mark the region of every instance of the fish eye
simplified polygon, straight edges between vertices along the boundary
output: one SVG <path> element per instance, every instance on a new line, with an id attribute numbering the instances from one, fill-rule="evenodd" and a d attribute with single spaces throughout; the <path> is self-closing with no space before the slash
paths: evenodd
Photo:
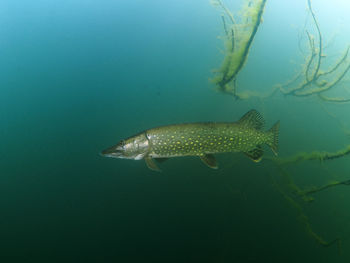
<path id="1" fill-rule="evenodd" d="M 125 145 L 126 145 L 124 140 L 123 140 L 121 141 L 120 141 L 119 145 L 124 151 L 125 149 Z"/>

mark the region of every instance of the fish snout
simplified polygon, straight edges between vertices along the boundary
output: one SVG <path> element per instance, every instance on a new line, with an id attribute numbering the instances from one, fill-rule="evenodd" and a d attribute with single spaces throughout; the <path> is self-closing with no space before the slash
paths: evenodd
<path id="1" fill-rule="evenodd" d="M 101 152 L 100 155 L 106 157 L 118 158 L 123 156 L 124 150 L 124 148 L 120 145 L 116 145 L 118 146 L 113 146 L 106 149 Z"/>

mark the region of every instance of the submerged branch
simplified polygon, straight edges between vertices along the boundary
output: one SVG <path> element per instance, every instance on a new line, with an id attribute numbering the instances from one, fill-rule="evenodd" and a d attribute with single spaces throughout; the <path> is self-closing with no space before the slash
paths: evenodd
<path id="1" fill-rule="evenodd" d="M 229 36 L 227 28 L 225 19 L 224 15 L 220 16 L 222 17 L 222 20 L 225 33 L 228 38 Z"/>
<path id="2" fill-rule="evenodd" d="M 333 187 L 341 185 L 349 186 L 350 184 L 350 180 L 344 180 L 346 181 L 337 182 L 339 181 L 331 182 L 323 186 L 314 188 L 307 190 L 306 190 L 299 192 L 303 195 L 308 195 L 316 193 Z"/>
<path id="3" fill-rule="evenodd" d="M 294 207 L 298 214 L 298 219 L 302 225 L 303 225 L 305 230 L 316 242 L 325 247 L 328 247 L 334 244 L 340 244 L 340 240 L 341 239 L 337 238 L 329 242 L 326 241 L 312 229 L 309 219 L 304 212 L 303 209 L 300 204 L 299 204 L 281 188 L 281 186 L 274 180 L 272 176 L 270 176 L 273 185 L 292 207 Z M 283 170 L 282 173 L 286 173 Z"/>
<path id="4" fill-rule="evenodd" d="M 324 101 L 335 103 L 343 103 L 350 102 L 350 98 L 342 97 L 330 97 L 324 94 L 335 88 L 344 78 L 350 69 L 350 62 L 346 60 L 349 56 L 350 46 L 346 49 L 344 53 L 334 65 L 327 70 L 321 70 L 325 60 L 325 56 L 323 53 L 323 38 L 318 21 L 311 5 L 311 0 L 307 0 L 308 9 L 312 17 L 312 22 L 315 28 L 316 34 L 316 38 L 306 29 L 306 34 L 310 53 L 305 60 L 305 64 L 302 70 L 290 81 L 273 89 L 272 95 L 276 94 L 276 90 L 285 95 L 297 97 L 308 97 L 315 96 Z M 231 33 L 224 22 L 224 29 L 228 39 L 226 55 L 221 68 L 217 73 L 218 74 L 213 81 L 218 87 L 219 91 L 232 95 L 237 99 L 248 99 L 252 97 L 257 97 L 264 99 L 271 96 L 266 96 L 257 92 L 237 92 L 236 80 L 247 59 L 252 42 L 260 24 L 266 0 L 256 0 L 256 5 L 251 8 L 255 11 L 251 17 L 251 24 L 248 23 L 244 26 L 249 28 L 250 32 L 238 31 L 232 31 Z M 226 8 L 222 1 L 217 0 L 218 5 L 224 10 L 228 17 L 233 17 L 232 13 Z"/>
<path id="5" fill-rule="evenodd" d="M 346 98 L 334 97 L 330 97 L 320 94 L 318 94 L 318 97 L 324 101 L 331 102 L 341 103 L 345 103 L 350 102 L 350 98 Z"/>
<path id="6" fill-rule="evenodd" d="M 319 77 L 325 76 L 334 72 L 345 62 L 349 52 L 350 46 L 349 45 L 347 49 L 346 50 L 346 51 L 343 56 L 332 68 L 327 71 L 320 73 L 319 72 Z"/>
<path id="7" fill-rule="evenodd" d="M 331 182 L 323 186 L 306 190 L 301 190 L 294 182 L 291 176 L 287 171 L 285 167 L 281 165 L 286 163 L 281 163 L 273 159 L 279 172 L 278 173 L 280 184 L 271 175 L 270 177 L 274 186 L 293 208 L 295 208 L 298 214 L 298 218 L 301 224 L 303 224 L 305 231 L 318 243 L 324 247 L 328 247 L 337 244 L 338 250 L 340 253 L 341 249 L 341 239 L 336 237 L 333 241 L 328 242 L 313 230 L 310 222 L 301 205 L 297 201 L 296 197 L 300 198 L 305 202 L 310 202 L 314 200 L 310 195 L 327 189 L 333 187 L 341 185 L 350 185 L 350 180 L 348 180 L 337 182 Z M 350 145 L 346 150 L 340 151 L 334 154 L 326 154 L 322 157 L 328 160 L 338 157 L 344 156 L 348 152 L 350 152 Z M 315 160 L 314 152 L 308 158 L 304 158 L 304 160 Z M 290 160 L 299 160 L 301 158 L 290 158 Z M 282 187 L 283 184 L 286 187 Z"/>
<path id="8" fill-rule="evenodd" d="M 271 160 L 280 165 L 296 164 L 304 161 L 317 160 L 322 162 L 324 161 L 336 159 L 343 157 L 350 154 L 350 145 L 348 145 L 348 146 L 341 150 L 337 152 L 331 153 L 333 152 L 324 152 L 316 151 L 309 153 L 302 152 L 290 157 L 282 158 L 276 157 L 274 157 L 266 158 Z"/>
<path id="9" fill-rule="evenodd" d="M 330 98 L 321 94 L 335 87 L 344 77 L 350 69 L 350 63 L 345 62 L 348 56 L 349 50 L 349 46 L 344 54 L 333 67 L 326 71 L 322 72 L 321 69 L 322 64 L 322 60 L 325 56 L 323 54 L 323 40 L 319 25 L 311 5 L 311 0 L 307 0 L 309 10 L 311 14 L 314 24 L 316 28 L 317 38 L 317 46 L 316 48 L 315 40 L 307 30 L 306 32 L 307 36 L 311 54 L 307 60 L 303 75 L 304 75 L 305 79 L 302 83 L 291 89 L 287 90 L 279 89 L 285 95 L 292 95 L 298 97 L 306 97 L 316 95 L 320 98 L 325 101 L 332 102 L 346 102 L 350 101 L 350 98 Z M 324 79 L 318 80 L 322 77 L 325 77 L 330 75 L 334 75 L 341 66 L 345 66 L 345 69 L 336 76 L 332 81 Z"/>
<path id="10" fill-rule="evenodd" d="M 312 16 L 313 20 L 317 30 L 318 40 L 319 48 L 318 46 L 317 55 L 317 62 L 312 79 L 316 79 L 321 65 L 322 47 L 322 37 L 321 32 L 319 27 L 318 22 L 313 11 L 311 4 L 311 0 L 308 0 L 308 7 Z M 315 49 L 314 49 L 315 51 L 317 50 Z"/>
<path id="11" fill-rule="evenodd" d="M 232 24 L 235 24 L 235 20 L 233 15 L 229 9 L 225 6 L 221 0 L 215 0 L 214 5 L 217 5 L 221 7 L 224 12 L 229 18 Z"/>
<path id="12" fill-rule="evenodd" d="M 218 86 L 218 90 L 231 95 L 239 99 L 239 96 L 236 92 L 236 88 L 235 81 L 238 74 L 244 66 L 248 56 L 251 45 L 261 22 L 266 0 L 256 0 L 256 4 L 248 3 L 246 12 L 249 17 L 244 23 L 242 17 L 241 19 L 242 25 L 239 30 L 235 31 L 231 29 L 231 36 L 226 28 L 226 22 L 224 25 L 224 30 L 228 32 L 228 36 L 229 40 L 227 44 L 227 53 L 218 75 L 214 78 L 213 82 Z M 232 14 L 228 8 L 224 5 L 222 1 L 217 0 L 215 5 L 219 6 L 230 19 L 233 27 L 236 24 Z"/>

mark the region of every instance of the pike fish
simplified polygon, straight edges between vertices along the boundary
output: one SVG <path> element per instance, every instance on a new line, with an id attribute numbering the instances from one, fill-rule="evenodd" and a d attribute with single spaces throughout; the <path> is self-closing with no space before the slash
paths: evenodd
<path id="1" fill-rule="evenodd" d="M 278 145 L 279 120 L 268 131 L 263 131 L 264 123 L 263 117 L 255 110 L 250 110 L 238 122 L 206 122 L 178 124 L 158 127 L 144 131 L 138 134 L 121 141 L 117 144 L 103 151 L 101 156 L 116 158 L 122 158 L 138 160 L 144 159 L 149 168 L 156 171 L 160 171 L 154 160 L 164 160 L 171 157 L 190 156 L 198 156 L 208 166 L 214 169 L 218 168 L 214 154 L 232 152 L 242 152 L 255 162 L 259 162 L 262 159 L 263 151 L 262 145 L 266 144 L 271 148 L 275 155 L 277 155 Z"/>

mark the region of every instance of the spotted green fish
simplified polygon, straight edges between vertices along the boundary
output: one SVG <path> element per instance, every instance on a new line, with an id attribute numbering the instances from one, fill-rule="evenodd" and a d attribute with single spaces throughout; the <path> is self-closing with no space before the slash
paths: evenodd
<path id="1" fill-rule="evenodd" d="M 251 110 L 244 115 L 238 122 L 211 122 L 180 124 L 159 127 L 147 130 L 121 141 L 116 145 L 102 151 L 102 155 L 107 157 L 132 159 L 136 160 L 145 159 L 147 166 L 153 170 L 160 171 L 153 159 L 163 160 L 170 157 L 189 156 L 199 156 L 204 163 L 212 168 L 217 169 L 217 164 L 213 154 L 229 152 L 243 152 L 254 161 L 257 162 L 261 160 L 263 153 L 262 145 L 266 144 L 270 146 L 273 152 L 277 155 L 278 143 L 279 120 L 269 131 L 263 131 L 264 121 L 261 115 L 255 110 Z"/>

